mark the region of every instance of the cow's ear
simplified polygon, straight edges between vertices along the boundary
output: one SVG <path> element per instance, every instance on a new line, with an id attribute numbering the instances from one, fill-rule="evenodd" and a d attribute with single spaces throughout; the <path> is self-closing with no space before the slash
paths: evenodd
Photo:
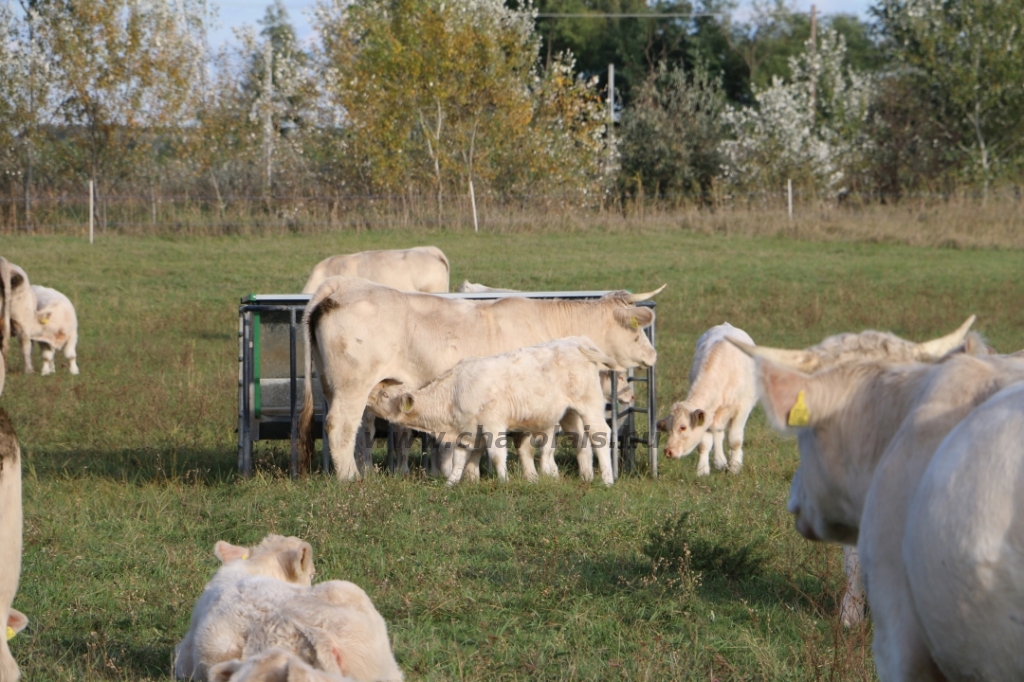
<path id="1" fill-rule="evenodd" d="M 401 397 L 400 404 L 400 408 L 402 412 L 408 414 L 412 412 L 414 404 L 414 398 L 411 393 L 406 393 Z"/>
<path id="2" fill-rule="evenodd" d="M 626 329 L 637 330 L 650 325 L 654 320 L 654 313 L 650 308 L 636 306 L 627 308 L 614 308 L 613 315 L 617 323 Z"/>
<path id="3" fill-rule="evenodd" d="M 291 582 L 305 582 L 307 577 L 313 576 L 313 563 L 312 546 L 305 542 L 302 542 L 298 549 L 290 550 L 284 553 L 281 558 L 281 562 L 286 576 Z"/>
<path id="4" fill-rule="evenodd" d="M 217 664 L 210 668 L 208 678 L 212 682 L 228 682 L 233 675 L 243 664 L 242 660 L 235 659 L 233 660 L 225 661 Z"/>
<path id="5" fill-rule="evenodd" d="M 236 546 L 221 540 L 216 543 L 214 547 L 214 555 L 224 564 L 241 559 L 248 559 L 251 551 L 246 547 Z"/>
<path id="6" fill-rule="evenodd" d="M 660 432 L 667 433 L 670 429 L 669 425 L 669 421 L 671 417 L 665 417 L 657 421 L 657 430 Z"/>
<path id="7" fill-rule="evenodd" d="M 805 427 L 811 424 L 814 409 L 807 397 L 812 380 L 810 376 L 803 373 L 763 359 L 757 359 L 756 369 L 762 405 L 771 423 L 777 430 L 784 431 L 794 427 Z"/>
<path id="8" fill-rule="evenodd" d="M 22 631 L 28 624 L 28 619 L 25 614 L 11 607 L 9 610 L 7 622 L 7 639 L 11 638 L 16 634 Z"/>
<path id="9" fill-rule="evenodd" d="M 691 426 L 693 428 L 705 426 L 704 425 L 706 417 L 704 410 L 698 409 L 692 411 L 690 416 Z"/>

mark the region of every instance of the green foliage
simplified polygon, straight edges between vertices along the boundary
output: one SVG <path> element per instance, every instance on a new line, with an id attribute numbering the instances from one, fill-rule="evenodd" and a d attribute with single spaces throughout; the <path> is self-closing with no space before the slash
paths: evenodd
<path id="1" fill-rule="evenodd" d="M 1024 4 L 1021 0 L 965 0 L 961 2 L 938 2 L 934 0 L 883 0 L 875 11 L 883 35 L 888 39 L 893 55 L 917 79 L 917 87 L 927 94 L 926 100 L 931 114 L 950 139 L 956 140 L 971 162 L 968 178 L 981 181 L 987 190 L 989 182 L 1000 177 L 1018 177 L 1024 166 L 1024 62 Z"/>
<path id="2" fill-rule="evenodd" d="M 739 538 L 733 529 L 723 538 L 722 529 L 699 528 L 691 519 L 691 511 L 685 511 L 677 517 L 669 517 L 660 528 L 651 531 L 642 552 L 657 566 L 666 566 L 681 571 L 701 572 L 705 580 L 719 578 L 735 581 L 749 580 L 762 574 L 765 570 L 767 555 L 761 538 Z"/>
<path id="3" fill-rule="evenodd" d="M 663 64 L 647 78 L 634 102 L 623 114 L 620 129 L 620 178 L 625 190 L 633 193 L 672 198 L 693 193 L 708 194 L 715 177 L 719 174 L 722 160 L 718 147 L 724 133 L 722 116 L 725 104 L 719 81 L 712 78 L 703 64 L 698 63 L 691 75 L 678 68 L 669 69 Z"/>

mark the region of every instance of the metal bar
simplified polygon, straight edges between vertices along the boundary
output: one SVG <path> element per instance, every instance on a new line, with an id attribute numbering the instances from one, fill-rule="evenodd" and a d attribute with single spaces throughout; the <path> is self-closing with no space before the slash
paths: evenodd
<path id="1" fill-rule="evenodd" d="M 609 435 L 609 443 L 613 480 L 617 480 L 619 476 L 619 471 L 618 424 L 618 402 L 617 371 L 611 371 L 611 392 L 612 418 L 611 431 Z"/>
<path id="2" fill-rule="evenodd" d="M 298 478 L 298 429 L 296 359 L 296 308 L 291 308 L 290 313 L 289 329 L 290 395 L 290 422 L 291 426 L 290 435 L 291 454 L 290 474 L 291 478 Z"/>
<path id="3" fill-rule="evenodd" d="M 241 396 L 242 394 L 242 416 L 240 428 L 240 470 L 244 477 L 250 477 L 253 472 L 251 427 L 252 421 L 252 407 L 250 401 L 250 388 L 253 374 L 252 363 L 252 312 L 243 313 L 243 337 L 242 341 L 243 351 Z"/>
<path id="4" fill-rule="evenodd" d="M 655 367 L 653 366 L 648 369 L 648 443 L 649 471 L 652 479 L 658 479 L 658 463 L 657 459 L 658 443 L 656 400 L 656 374 Z M 656 346 L 656 322 L 649 327 L 649 337 L 652 344 Z"/>
<path id="5" fill-rule="evenodd" d="M 393 475 L 397 467 L 397 455 L 395 445 L 395 428 L 389 421 L 388 425 L 386 451 L 386 465 L 389 473 Z M 369 447 L 370 451 L 370 464 L 372 469 L 372 442 Z"/>

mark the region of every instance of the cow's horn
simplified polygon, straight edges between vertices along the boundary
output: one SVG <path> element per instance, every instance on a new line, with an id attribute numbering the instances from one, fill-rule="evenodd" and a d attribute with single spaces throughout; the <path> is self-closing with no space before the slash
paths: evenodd
<path id="1" fill-rule="evenodd" d="M 727 336 L 727 340 L 747 355 L 756 358 L 761 358 L 794 369 L 805 372 L 813 371 L 817 367 L 816 359 L 813 355 L 804 350 L 781 349 L 749 344 Z"/>
<path id="2" fill-rule="evenodd" d="M 627 300 L 631 303 L 635 303 L 647 300 L 652 298 L 666 288 L 667 283 L 653 291 L 639 294 L 628 294 Z"/>
<path id="3" fill-rule="evenodd" d="M 948 353 L 962 343 L 968 331 L 976 319 L 976 315 L 971 315 L 958 329 L 948 335 L 918 344 L 916 348 L 916 355 L 918 359 L 927 360 L 932 360 L 940 358 Z"/>

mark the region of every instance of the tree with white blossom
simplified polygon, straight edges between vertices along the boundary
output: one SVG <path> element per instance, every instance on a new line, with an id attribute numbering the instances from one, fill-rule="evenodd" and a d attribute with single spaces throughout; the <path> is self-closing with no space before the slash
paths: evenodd
<path id="1" fill-rule="evenodd" d="M 791 78 L 786 82 L 776 76 L 768 89 L 755 92 L 756 107 L 728 107 L 724 122 L 733 135 L 720 146 L 725 159 L 723 174 L 728 183 L 741 188 L 775 191 L 791 179 L 817 191 L 836 191 L 853 181 L 863 165 L 871 143 L 864 132 L 874 87 L 872 78 L 849 69 L 844 63 L 845 42 L 838 33 L 829 30 L 815 47 L 809 41 L 804 53 L 790 60 Z"/>

